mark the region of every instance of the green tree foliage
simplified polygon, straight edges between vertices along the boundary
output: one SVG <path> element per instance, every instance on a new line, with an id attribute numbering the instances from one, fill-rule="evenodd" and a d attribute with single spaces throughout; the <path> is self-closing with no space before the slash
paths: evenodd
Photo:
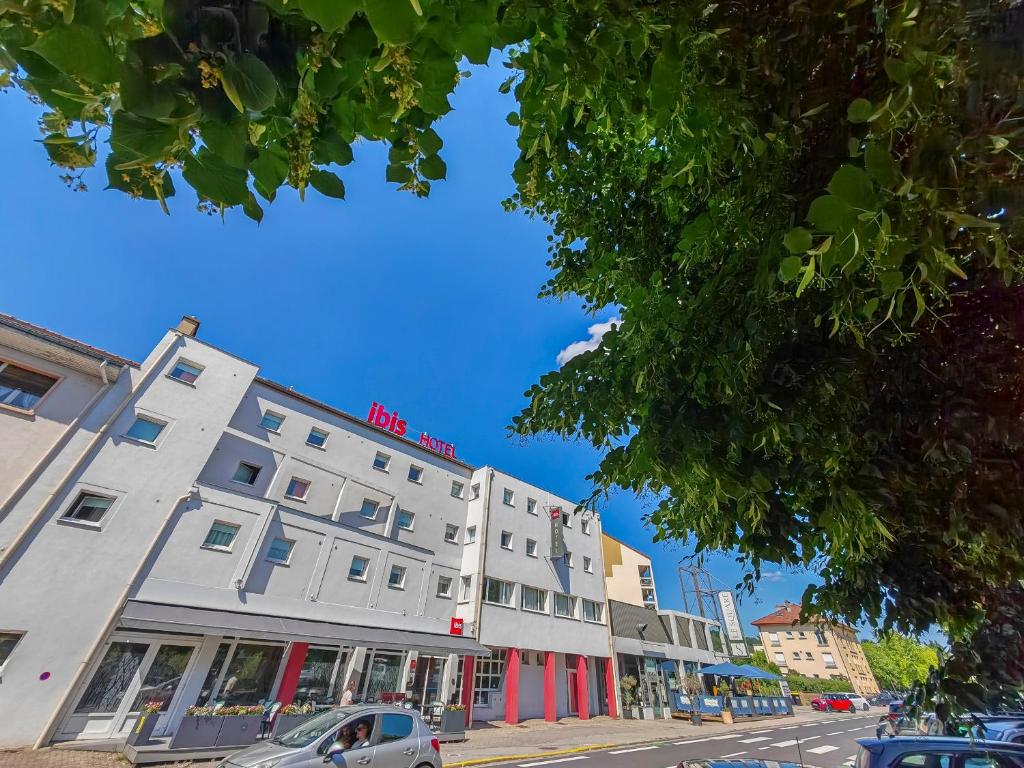
<path id="1" fill-rule="evenodd" d="M 931 670 L 938 667 L 938 655 L 935 646 L 922 644 L 906 636 L 893 633 L 882 636 L 877 642 L 867 641 L 861 643 L 870 668 L 880 686 L 893 690 L 910 690 L 912 686 L 925 683 L 928 679 Z"/>
<path id="2" fill-rule="evenodd" d="M 0 0 L 0 86 L 12 82 L 45 106 L 43 149 L 74 185 L 108 140 L 108 186 L 165 205 L 181 181 L 195 189 L 205 210 L 237 206 L 257 221 L 282 184 L 339 198 L 346 192 L 334 169 L 351 161 L 355 140 L 386 141 L 390 146 L 386 179 L 421 196 L 446 170 L 433 122 L 447 111 L 463 59 L 482 64 L 493 48 L 505 49 L 520 153 L 512 172 L 518 190 L 506 204 L 550 221 L 552 278 L 541 295 L 621 312 L 622 323 L 596 348 L 540 379 L 513 430 L 586 439 L 607 452 L 593 478 L 596 494 L 621 488 L 659 500 L 650 519 L 661 538 L 686 539 L 699 551 L 736 549 L 752 589 L 764 561 L 815 569 L 823 581 L 804 595 L 805 613 L 914 634 L 941 623 L 951 639 L 951 655 L 927 691 L 973 707 L 985 690 L 1020 686 L 1024 675 L 1024 443 L 1020 269 L 1022 133 L 1021 10 L 1007 0 L 678 0 L 656 3 L 580 0 Z"/>
<path id="3" fill-rule="evenodd" d="M 792 673 L 784 676 L 792 692 L 819 693 L 852 692 L 851 682 L 845 678 L 832 679 L 807 677 L 802 675 Z"/>
<path id="4" fill-rule="evenodd" d="M 768 658 L 764 651 L 754 651 L 746 663 L 763 670 L 777 674 L 781 674 L 781 670 L 779 666 Z"/>

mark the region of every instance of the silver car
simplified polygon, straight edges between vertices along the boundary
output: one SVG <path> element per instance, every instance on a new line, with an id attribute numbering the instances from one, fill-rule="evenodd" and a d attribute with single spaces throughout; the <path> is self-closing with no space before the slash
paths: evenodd
<path id="1" fill-rule="evenodd" d="M 442 768 L 438 740 L 415 711 L 402 709 L 389 705 L 357 705 L 328 710 L 312 718 L 293 730 L 235 753 L 220 763 L 218 768 L 324 768 L 327 763 L 348 768 Z"/>

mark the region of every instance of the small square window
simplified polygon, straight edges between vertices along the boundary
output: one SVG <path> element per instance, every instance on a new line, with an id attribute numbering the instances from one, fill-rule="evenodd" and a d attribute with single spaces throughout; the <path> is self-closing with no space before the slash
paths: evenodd
<path id="1" fill-rule="evenodd" d="M 23 633 L 11 632 L 0 632 L 0 670 L 2 670 L 16 647 L 23 636 Z"/>
<path id="2" fill-rule="evenodd" d="M 294 545 L 294 541 L 282 538 L 274 538 L 268 550 L 267 560 L 275 563 L 286 564 L 289 562 L 292 551 Z"/>
<path id="3" fill-rule="evenodd" d="M 572 525 L 572 516 L 568 513 L 562 512 L 562 523 L 564 527 L 571 529 Z"/>
<path id="4" fill-rule="evenodd" d="M 477 530 L 476 526 L 470 526 L 466 528 L 465 543 L 470 544 L 475 543 Z"/>
<path id="5" fill-rule="evenodd" d="M 115 499 L 111 497 L 91 493 L 81 492 L 73 504 L 63 516 L 64 519 L 93 523 L 98 523 L 106 513 Z"/>
<path id="6" fill-rule="evenodd" d="M 471 499 L 474 500 L 478 499 L 480 496 L 480 484 L 476 483 L 471 485 Z"/>
<path id="7" fill-rule="evenodd" d="M 310 486 L 310 481 L 304 480 L 296 477 L 292 477 L 289 482 L 285 496 L 294 499 L 305 500 Z"/>
<path id="8" fill-rule="evenodd" d="M 451 598 L 452 582 L 452 578 L 445 576 L 439 576 L 437 586 L 437 596 L 443 598 Z"/>
<path id="9" fill-rule="evenodd" d="M 532 539 L 526 539 L 525 551 L 527 556 L 532 557 L 537 557 L 537 542 Z"/>
<path id="10" fill-rule="evenodd" d="M 217 521 L 213 523 L 202 545 L 205 548 L 230 551 L 234 540 L 241 526 L 235 524 L 225 523 Z"/>
<path id="11" fill-rule="evenodd" d="M 329 433 L 321 429 L 315 427 L 311 429 L 306 441 L 307 444 L 318 448 L 323 448 L 325 445 L 329 436 Z"/>
<path id="12" fill-rule="evenodd" d="M 258 466 L 244 462 L 240 462 L 232 479 L 233 481 L 251 486 L 255 485 L 255 483 L 260 472 L 261 468 Z"/>
<path id="13" fill-rule="evenodd" d="M 472 576 L 462 576 L 460 579 L 460 601 L 465 601 L 470 599 L 471 588 L 472 584 Z"/>
<path id="14" fill-rule="evenodd" d="M 379 503 L 369 499 L 364 499 L 359 513 L 361 517 L 368 519 L 375 519 L 380 506 Z"/>
<path id="15" fill-rule="evenodd" d="M 452 524 L 446 524 L 444 536 L 444 541 L 451 543 L 457 543 L 459 530 L 459 526 Z"/>
<path id="16" fill-rule="evenodd" d="M 805 651 L 805 659 L 808 660 L 813 660 L 813 656 L 812 652 L 808 651 Z"/>
<path id="17" fill-rule="evenodd" d="M 415 516 L 414 513 L 403 509 L 399 509 L 397 517 L 397 527 L 404 530 L 412 531 L 414 526 L 414 520 Z"/>
<path id="18" fill-rule="evenodd" d="M 0 360 L 0 404 L 26 411 L 32 411 L 42 399 L 57 383 L 60 379 L 42 373 Z"/>
<path id="19" fill-rule="evenodd" d="M 586 535 L 590 535 L 590 526 L 591 522 L 590 519 L 585 518 L 581 518 L 581 529 L 582 533 Z"/>
<path id="20" fill-rule="evenodd" d="M 410 465 L 408 475 L 408 480 L 415 483 L 422 483 L 423 468 L 415 465 Z"/>
<path id="21" fill-rule="evenodd" d="M 451 496 L 455 498 L 462 498 L 464 493 L 464 483 L 457 481 L 453 481 L 451 488 Z"/>
<path id="22" fill-rule="evenodd" d="M 348 578 L 353 580 L 362 581 L 366 581 L 369 562 L 368 558 L 360 556 L 353 556 L 351 563 Z"/>
<path id="23" fill-rule="evenodd" d="M 264 412 L 262 419 L 261 418 L 260 426 L 267 430 L 275 433 L 279 432 L 285 418 L 285 416 L 268 410 Z"/>
<path id="24" fill-rule="evenodd" d="M 201 374 L 203 370 L 202 368 L 193 364 L 187 362 L 183 359 L 179 358 L 169 375 L 173 379 L 189 384 L 193 384 Z"/>
<path id="25" fill-rule="evenodd" d="M 593 573 L 592 560 L 589 556 L 583 556 L 583 568 L 585 572 L 589 573 Z"/>
<path id="26" fill-rule="evenodd" d="M 373 463 L 373 468 L 382 471 L 388 471 L 390 460 L 390 455 L 377 451 Z"/>
<path id="27" fill-rule="evenodd" d="M 146 417 L 139 416 L 135 420 L 125 435 L 134 440 L 151 444 L 155 443 L 156 440 L 164 428 L 165 424 Z"/>
<path id="28" fill-rule="evenodd" d="M 563 557 L 563 561 L 566 566 L 571 568 L 574 567 L 574 563 L 573 556 L 572 552 L 566 551 Z"/>
<path id="29" fill-rule="evenodd" d="M 506 531 L 502 531 L 500 535 L 500 545 L 503 549 L 512 550 L 513 533 Z"/>
<path id="30" fill-rule="evenodd" d="M 503 491 L 503 504 L 510 506 L 514 506 L 514 492 L 512 489 L 506 488 Z"/>
<path id="31" fill-rule="evenodd" d="M 537 501 L 532 498 L 527 498 L 526 509 L 527 513 L 531 514 L 536 515 L 538 514 L 537 509 Z"/>
<path id="32" fill-rule="evenodd" d="M 404 584 L 406 573 L 406 568 L 398 565 L 393 565 L 389 575 L 388 586 L 395 589 L 404 589 Z"/>

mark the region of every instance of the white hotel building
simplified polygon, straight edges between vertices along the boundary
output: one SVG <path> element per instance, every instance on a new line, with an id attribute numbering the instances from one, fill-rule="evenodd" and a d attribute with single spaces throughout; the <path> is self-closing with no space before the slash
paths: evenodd
<path id="1" fill-rule="evenodd" d="M 258 366 L 197 339 L 198 321 L 185 317 L 139 364 L 0 314 L 0 713 L 0 749 L 72 740 L 116 740 L 127 735 L 146 701 L 163 702 L 155 736 L 172 734 L 189 706 L 214 701 L 253 705 L 263 700 L 335 702 L 351 680 L 364 701 L 403 696 L 421 706 L 437 701 L 466 704 L 468 720 L 578 717 L 617 712 L 599 518 L 590 512 L 572 514 L 575 504 L 489 467 L 474 468 L 455 457 L 451 446 L 402 433 L 396 419 L 372 424 L 260 377 Z M 560 507 L 567 556 L 551 559 L 551 514 Z"/>

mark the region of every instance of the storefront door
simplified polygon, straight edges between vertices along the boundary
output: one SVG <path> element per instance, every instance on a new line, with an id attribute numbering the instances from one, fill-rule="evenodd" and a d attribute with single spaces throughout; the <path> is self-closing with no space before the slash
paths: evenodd
<path id="1" fill-rule="evenodd" d="M 190 671 L 200 642 L 193 639 L 168 639 L 143 636 L 115 635 L 94 670 L 72 713 L 66 719 L 58 735 L 59 739 L 99 739 L 119 737 L 128 734 L 146 703 L 160 704 L 160 719 L 155 733 L 160 732 L 175 701 L 181 681 Z"/>
<path id="2" fill-rule="evenodd" d="M 567 676 L 568 713 L 571 715 L 578 715 L 577 673 L 575 669 L 567 669 Z"/>
<path id="3" fill-rule="evenodd" d="M 417 665 L 414 674 L 411 694 L 413 703 L 422 713 L 433 704 L 440 701 L 441 688 L 448 657 L 436 657 L 420 655 L 416 661 Z"/>
<path id="4" fill-rule="evenodd" d="M 397 692 L 404 689 L 404 683 L 401 679 L 404 657 L 403 653 L 378 651 L 371 653 L 367 652 L 362 673 L 362 700 L 369 703 L 377 702 L 382 700 L 382 694 Z"/>

